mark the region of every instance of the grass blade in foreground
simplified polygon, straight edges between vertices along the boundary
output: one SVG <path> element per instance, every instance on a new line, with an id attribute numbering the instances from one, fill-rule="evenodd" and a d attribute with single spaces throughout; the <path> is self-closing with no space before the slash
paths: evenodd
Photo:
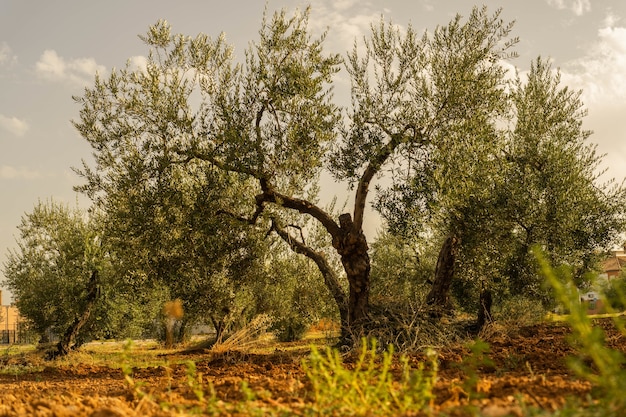
<path id="1" fill-rule="evenodd" d="M 533 250 L 547 282 L 554 291 L 556 299 L 570 312 L 566 319 L 572 330 L 572 340 L 574 347 L 579 351 L 579 356 L 570 360 L 569 364 L 570 368 L 600 389 L 601 397 L 597 398 L 600 415 L 624 415 L 619 412 L 626 412 L 626 398 L 624 394 L 626 390 L 626 371 L 624 367 L 626 361 L 622 352 L 607 347 L 603 330 L 593 324 L 584 307 L 580 302 L 577 288 L 573 283 L 570 273 L 566 269 L 554 269 L 539 250 Z"/>

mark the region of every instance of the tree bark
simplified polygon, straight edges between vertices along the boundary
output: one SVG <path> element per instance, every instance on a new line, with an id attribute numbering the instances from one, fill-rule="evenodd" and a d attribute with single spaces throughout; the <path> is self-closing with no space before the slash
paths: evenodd
<path id="1" fill-rule="evenodd" d="M 48 354 L 48 359 L 67 355 L 72 349 L 76 339 L 76 337 L 89 318 L 94 305 L 99 296 L 98 278 L 98 274 L 97 270 L 94 270 L 87 285 L 87 295 L 85 301 L 86 303 L 83 311 L 68 328 L 57 345 L 55 350 Z"/>
<path id="2" fill-rule="evenodd" d="M 426 304 L 432 308 L 431 313 L 435 316 L 439 317 L 451 310 L 450 295 L 449 295 L 451 284 L 453 279 L 457 248 L 459 240 L 456 236 L 449 236 L 444 242 L 439 254 L 435 272 L 435 278 L 431 290 L 426 298 Z"/>
<path id="3" fill-rule="evenodd" d="M 339 218 L 341 233 L 333 237 L 333 245 L 339 254 L 346 273 L 349 284 L 348 315 L 348 323 L 349 327 L 353 333 L 359 333 L 368 315 L 370 286 L 370 258 L 369 258 L 367 241 L 365 236 L 360 228 L 355 227 L 350 214 L 342 214 Z"/>
<path id="4" fill-rule="evenodd" d="M 219 318 L 219 319 L 214 316 L 211 316 L 210 318 L 215 329 L 216 333 L 216 342 L 214 343 L 221 343 L 222 341 L 223 336 L 225 333 L 226 328 L 226 324 L 223 318 Z"/>
<path id="5" fill-rule="evenodd" d="M 490 290 L 486 288 L 481 288 L 479 299 L 479 308 L 478 313 L 477 326 L 479 330 L 483 328 L 485 324 L 492 321 L 491 311 L 492 303 L 492 295 Z"/>

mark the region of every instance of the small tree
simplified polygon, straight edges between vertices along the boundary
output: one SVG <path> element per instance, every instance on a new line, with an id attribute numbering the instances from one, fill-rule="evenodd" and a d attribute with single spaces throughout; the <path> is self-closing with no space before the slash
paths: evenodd
<path id="1" fill-rule="evenodd" d="M 89 319 L 98 298 L 102 277 L 103 256 L 100 252 L 100 244 L 93 226 L 86 221 L 82 212 L 51 202 L 40 202 L 32 212 L 23 216 L 19 229 L 20 237 L 17 243 L 19 249 L 10 251 L 4 270 L 6 279 L 4 283 L 13 292 L 20 314 L 39 335 L 43 341 L 47 340 L 48 331 L 57 334 L 60 338 L 58 353 L 65 354 L 76 341 L 77 337 Z"/>

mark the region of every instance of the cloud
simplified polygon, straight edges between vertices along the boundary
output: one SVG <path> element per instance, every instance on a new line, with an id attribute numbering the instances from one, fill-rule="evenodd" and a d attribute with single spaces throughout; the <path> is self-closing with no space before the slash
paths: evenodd
<path id="1" fill-rule="evenodd" d="M 617 25 L 622 19 L 618 16 L 609 11 L 605 17 L 604 22 L 605 27 L 612 27 Z"/>
<path id="2" fill-rule="evenodd" d="M 40 173 L 24 167 L 17 168 L 3 165 L 4 166 L 0 166 L 0 179 L 34 179 L 42 177 Z"/>
<path id="3" fill-rule="evenodd" d="M 96 63 L 95 59 L 91 58 L 65 59 L 59 56 L 55 50 L 45 50 L 36 64 L 36 71 L 39 76 L 43 78 L 55 81 L 66 82 L 82 86 L 86 84 L 90 84 L 93 80 L 93 78 L 97 72 L 102 73 L 105 71 L 105 67 Z"/>
<path id="4" fill-rule="evenodd" d="M 139 55 L 140 56 L 134 56 L 129 59 L 129 63 L 130 69 L 145 72 L 147 71 L 147 67 L 148 61 L 147 57 Z"/>
<path id="5" fill-rule="evenodd" d="M 363 36 L 369 34 L 371 24 L 380 20 L 380 11 L 374 11 L 369 1 L 346 0 L 336 1 L 327 1 L 317 5 L 312 11 L 310 23 L 312 28 L 321 31 L 328 29 L 330 34 L 325 44 L 333 51 L 342 54 L 352 49 L 355 39 L 358 41 L 362 40 Z"/>
<path id="6" fill-rule="evenodd" d="M 598 145 L 600 153 L 606 155 L 603 161 L 602 167 L 607 167 L 608 171 L 603 175 L 602 180 L 613 178 L 626 178 L 626 133 L 623 127 L 624 114 L 626 114 L 626 27 L 618 27 L 614 25 L 621 20 L 614 15 L 610 15 L 603 21 L 603 26 L 597 32 L 597 37 L 582 57 L 564 64 L 561 68 L 562 82 L 576 90 L 582 90 L 582 99 L 589 113 L 584 122 L 586 127 L 594 132 L 592 140 Z"/>
<path id="7" fill-rule="evenodd" d="M 599 29 L 597 39 L 587 51 L 583 57 L 568 63 L 562 68 L 563 80 L 568 84 L 574 86 L 578 89 L 583 89 L 583 96 L 586 102 L 599 102 L 623 105 L 626 99 L 626 27 L 614 27 L 609 26 Z"/>
<path id="8" fill-rule="evenodd" d="M 11 49 L 7 43 L 6 42 L 2 42 L 1 44 L 0 42 L 0 65 L 9 65 L 13 64 L 17 61 L 17 57 L 13 54 Z"/>
<path id="9" fill-rule="evenodd" d="M 19 137 L 24 135 L 29 128 L 28 124 L 26 122 L 15 117 L 8 117 L 0 114 L 0 128 L 1 128 Z"/>
<path id="10" fill-rule="evenodd" d="M 591 11 L 591 0 L 547 0 L 548 5 L 556 8 L 561 10 L 566 9 L 570 10 L 577 16 L 582 16 L 583 14 Z"/>

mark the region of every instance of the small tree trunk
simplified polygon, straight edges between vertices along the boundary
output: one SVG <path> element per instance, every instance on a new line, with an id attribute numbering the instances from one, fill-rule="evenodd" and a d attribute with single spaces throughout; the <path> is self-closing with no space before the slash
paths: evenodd
<path id="1" fill-rule="evenodd" d="M 482 288 L 480 293 L 479 300 L 479 305 L 477 325 L 478 329 L 482 329 L 487 323 L 492 321 L 491 311 L 492 303 L 492 295 L 490 289 Z"/>
<path id="2" fill-rule="evenodd" d="M 48 358 L 52 359 L 56 357 L 67 355 L 72 349 L 76 339 L 76 337 L 89 318 L 94 305 L 99 295 L 98 282 L 98 274 L 97 270 L 94 270 L 87 285 L 87 295 L 85 301 L 85 308 L 81 314 L 73 322 L 66 331 L 57 345 L 55 350 L 48 354 Z"/>
<path id="3" fill-rule="evenodd" d="M 175 329 L 175 334 L 174 332 L 175 337 L 174 341 L 178 344 L 185 342 L 189 340 L 190 334 L 191 329 L 189 320 L 184 317 L 178 321 L 178 325 Z"/>
<path id="4" fill-rule="evenodd" d="M 226 326 L 225 322 L 223 318 L 218 319 L 214 316 L 211 316 L 211 321 L 215 329 L 216 333 L 216 343 L 221 343 L 222 341 L 223 336 L 225 332 Z"/>
<path id="5" fill-rule="evenodd" d="M 451 310 L 451 306 L 449 294 L 454 272 L 458 239 L 454 236 L 449 236 L 444 242 L 439 254 L 435 272 L 435 278 L 431 290 L 426 298 L 426 304 L 432 308 L 432 314 L 438 318 Z"/>

